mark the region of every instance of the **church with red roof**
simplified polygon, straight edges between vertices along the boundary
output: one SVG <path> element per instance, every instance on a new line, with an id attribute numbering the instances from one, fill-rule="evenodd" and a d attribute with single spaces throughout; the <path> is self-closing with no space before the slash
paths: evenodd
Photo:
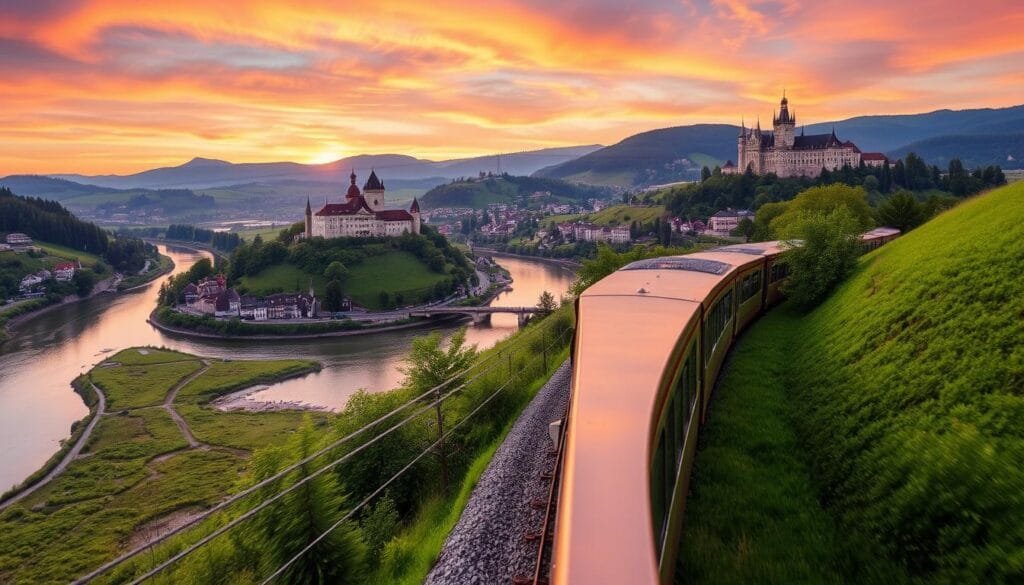
<path id="1" fill-rule="evenodd" d="M 419 203 L 415 198 L 409 209 L 384 209 L 384 185 L 373 170 L 361 191 L 356 184 L 357 175 L 353 171 L 350 177 L 351 183 L 346 193 L 344 203 L 326 203 L 319 211 L 314 212 L 308 199 L 305 214 L 305 238 L 321 237 L 326 238 L 349 237 L 396 237 L 406 233 L 419 234 L 421 222 Z"/>

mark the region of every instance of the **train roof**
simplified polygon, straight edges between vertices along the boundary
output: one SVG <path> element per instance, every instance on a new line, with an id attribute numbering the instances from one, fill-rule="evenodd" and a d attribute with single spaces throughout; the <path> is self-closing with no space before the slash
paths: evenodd
<path id="1" fill-rule="evenodd" d="M 783 241 L 768 241 L 766 242 L 757 242 L 738 244 L 734 244 L 715 248 L 710 251 L 718 251 L 739 253 L 751 255 L 758 255 L 762 256 L 779 254 L 787 249 L 787 244 Z"/>
<path id="2" fill-rule="evenodd" d="M 626 266 L 591 286 L 581 295 L 581 299 L 602 296 L 660 298 L 699 302 L 730 274 L 737 268 L 733 263 L 696 259 L 690 256 L 676 256 L 638 261 Z"/>
<path id="3" fill-rule="evenodd" d="M 574 389 L 570 417 L 572 431 L 567 437 L 564 466 L 571 470 L 561 488 L 558 533 L 553 566 L 554 582 L 595 583 L 653 583 L 657 581 L 653 523 L 650 513 L 649 477 L 651 420 L 665 372 L 674 371 L 669 362 L 682 335 L 700 320 L 700 303 L 685 299 L 670 290 L 682 279 L 700 280 L 710 287 L 723 277 L 704 273 L 673 270 L 622 270 L 594 285 L 580 298 L 577 349 L 574 365 Z M 651 295 L 635 293 L 639 286 L 651 288 Z M 649 546 L 635 546 L 640 542 L 649 542 Z"/>
<path id="4" fill-rule="evenodd" d="M 880 227 L 872 230 L 861 235 L 861 240 L 869 240 L 879 238 L 896 236 L 900 234 L 901 230 L 889 227 Z"/>

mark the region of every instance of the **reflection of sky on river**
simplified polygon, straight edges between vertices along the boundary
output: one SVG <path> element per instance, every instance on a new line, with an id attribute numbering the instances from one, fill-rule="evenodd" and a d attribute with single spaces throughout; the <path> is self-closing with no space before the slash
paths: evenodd
<path id="1" fill-rule="evenodd" d="M 200 341 L 165 335 L 145 323 L 153 307 L 159 284 L 154 284 L 138 292 L 119 296 L 101 295 L 87 301 L 60 308 L 23 326 L 16 337 L 0 348 L 0 492 L 29 475 L 59 448 L 59 441 L 68 436 L 71 423 L 87 414 L 87 409 L 69 387 L 69 382 L 116 350 L 135 345 L 160 345 L 215 358 L 246 359 L 305 357 L 323 362 L 323 372 L 284 382 L 258 394 L 263 399 L 307 402 L 340 409 L 351 394 L 362 387 L 376 392 L 396 386 L 403 378 L 399 370 L 411 339 L 425 330 L 411 330 L 335 339 L 285 342 L 242 342 Z M 509 306 L 534 305 L 543 289 L 559 294 L 567 288 L 572 275 L 560 267 L 505 257 L 500 262 L 515 275 L 514 290 L 499 297 L 494 304 Z M 490 324 L 469 327 L 468 341 L 487 348 L 516 329 L 515 315 L 494 315 Z M 202 255 L 177 247 L 167 252 L 176 262 L 176 272 L 185 270 Z"/>

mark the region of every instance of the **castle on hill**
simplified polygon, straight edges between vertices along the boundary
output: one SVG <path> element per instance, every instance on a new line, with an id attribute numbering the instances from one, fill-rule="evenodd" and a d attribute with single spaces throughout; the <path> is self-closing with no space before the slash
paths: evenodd
<path id="1" fill-rule="evenodd" d="M 384 208 L 385 194 L 384 184 L 372 170 L 361 192 L 356 183 L 357 176 L 353 171 L 350 177 L 351 183 L 347 191 L 344 203 L 329 203 L 325 201 L 324 207 L 314 213 L 308 198 L 305 213 L 305 238 L 320 237 L 327 238 L 350 237 L 397 237 L 406 233 L 419 234 L 421 222 L 419 205 L 415 197 L 409 210 Z"/>
<path id="2" fill-rule="evenodd" d="M 762 131 L 759 122 L 755 128 L 747 129 L 743 123 L 738 138 L 738 164 L 734 165 L 730 161 L 721 169 L 725 173 L 744 173 L 748 168 L 758 175 L 773 173 L 780 177 L 794 177 L 798 176 L 817 177 L 823 169 L 835 170 L 847 165 L 857 167 L 862 163 L 871 166 L 883 166 L 887 160 L 883 153 L 864 153 L 851 141 L 840 141 L 834 130 L 829 134 L 805 135 L 802 129 L 798 136 L 795 131 L 797 116 L 789 111 L 788 100 L 783 93 L 779 112 L 773 116 L 773 132 Z"/>

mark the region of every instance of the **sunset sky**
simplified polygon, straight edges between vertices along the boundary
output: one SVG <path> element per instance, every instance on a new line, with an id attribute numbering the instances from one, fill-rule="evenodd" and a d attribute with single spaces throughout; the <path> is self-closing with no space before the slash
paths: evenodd
<path id="1" fill-rule="evenodd" d="M 693 123 L 769 119 L 784 86 L 801 123 L 865 114 L 922 112 L 942 108 L 1000 107 L 1024 103 L 1024 5 L 1017 0 L 923 1 L 567 0 L 484 1 L 450 0 L 291 2 L 96 0 L 0 0 L 0 174 L 65 172 L 123 173 L 185 162 L 196 155 L 240 162 L 276 161 L 325 162 L 355 154 L 399 153 L 436 159 L 577 144 L 611 143 L 642 130 Z"/>

